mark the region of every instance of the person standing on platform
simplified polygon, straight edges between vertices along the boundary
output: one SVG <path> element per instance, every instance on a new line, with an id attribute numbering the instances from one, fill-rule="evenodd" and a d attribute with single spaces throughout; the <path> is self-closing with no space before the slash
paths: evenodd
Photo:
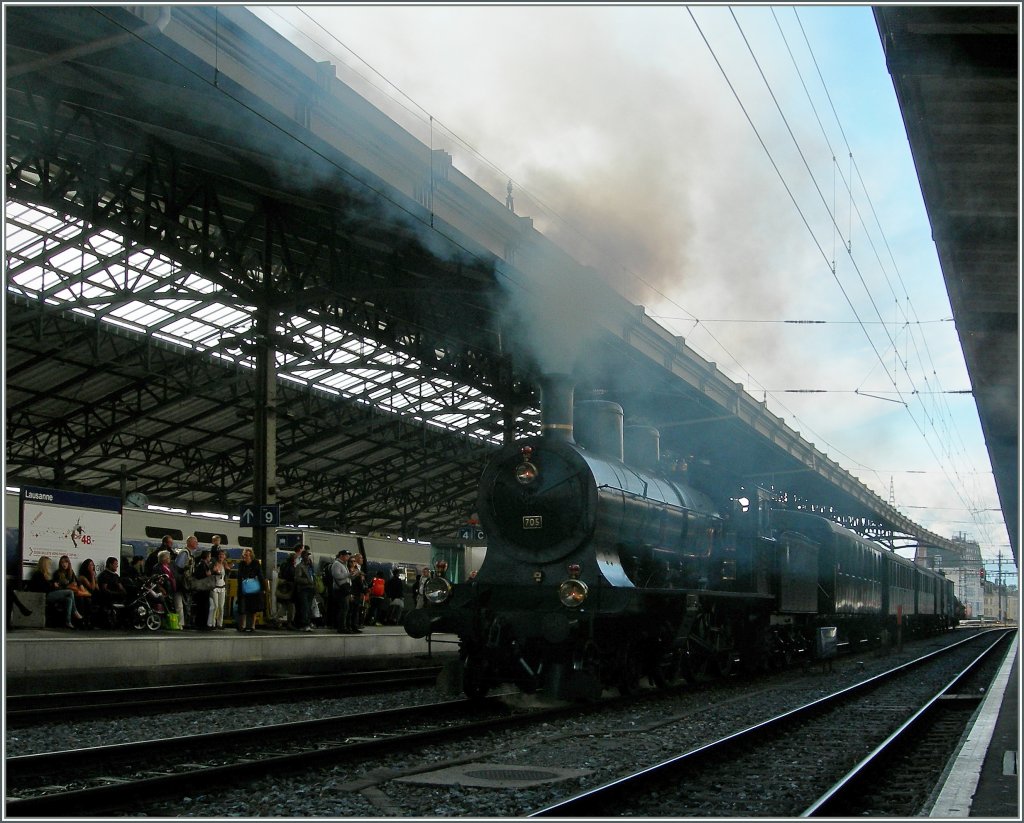
<path id="1" fill-rule="evenodd" d="M 312 604 L 315 591 L 314 572 L 311 553 L 308 546 L 304 546 L 299 557 L 299 562 L 294 566 L 293 575 L 295 612 L 294 625 L 298 631 L 312 632 Z"/>
<path id="2" fill-rule="evenodd" d="M 383 622 L 388 625 L 399 625 L 404 607 L 404 582 L 401 568 L 393 567 L 391 578 L 385 583 L 385 596 L 387 603 L 386 615 Z"/>
<path id="3" fill-rule="evenodd" d="M 369 607 L 366 617 L 366 625 L 382 626 L 386 618 L 387 605 L 385 597 L 386 582 L 382 571 L 377 571 L 373 576 L 369 584 Z"/>
<path id="4" fill-rule="evenodd" d="M 182 622 L 182 628 L 186 626 L 186 618 L 190 628 L 193 624 L 193 600 L 191 588 L 191 583 L 198 546 L 198 540 L 193 534 L 186 539 L 186 547 L 174 556 L 174 569 L 176 577 L 175 581 L 177 586 L 174 601 L 176 610 Z"/>
<path id="5" fill-rule="evenodd" d="M 348 628 L 349 601 L 351 597 L 351 577 L 348 569 L 349 551 L 342 550 L 337 553 L 336 558 L 331 567 L 332 589 L 331 603 L 332 611 L 332 621 L 337 633 L 349 633 Z"/>
<path id="6" fill-rule="evenodd" d="M 200 631 L 207 631 L 212 628 L 209 623 L 212 590 L 199 586 L 194 586 L 192 591 L 193 613 L 194 628 Z M 199 553 L 199 557 L 195 562 L 193 574 L 194 584 L 212 575 L 211 551 L 204 549 Z"/>
<path id="7" fill-rule="evenodd" d="M 273 618 L 274 624 L 279 627 L 294 628 L 298 626 L 296 619 L 297 604 L 295 592 L 294 577 L 295 570 L 301 559 L 303 547 L 301 543 L 293 547 L 292 553 L 281 562 L 278 568 L 278 577 L 275 590 L 275 600 L 276 606 Z"/>
<path id="8" fill-rule="evenodd" d="M 237 571 L 240 632 L 253 633 L 255 629 L 256 615 L 264 610 L 264 576 L 259 564 L 255 559 L 252 549 L 247 547 L 242 550 L 242 558 Z M 254 580 L 257 582 L 247 584 L 245 580 Z M 247 591 L 250 586 L 253 590 Z"/>
<path id="9" fill-rule="evenodd" d="M 144 572 L 146 576 L 157 574 L 156 568 L 159 562 L 159 555 L 160 551 L 167 551 L 171 557 L 175 551 L 172 536 L 168 534 L 163 536 L 160 546 L 149 554 L 146 558 L 144 564 Z"/>
<path id="10" fill-rule="evenodd" d="M 430 568 L 424 567 L 416 579 L 415 589 L 416 599 L 415 608 L 423 608 L 426 604 L 423 592 L 423 588 L 431 576 Z"/>
<path id="11" fill-rule="evenodd" d="M 210 593 L 211 598 L 207 624 L 209 628 L 224 629 L 224 618 L 227 596 L 227 585 L 229 566 L 225 550 L 219 546 L 219 538 L 215 535 L 216 542 L 212 551 L 211 573 L 214 577 L 214 587 Z"/>
<path id="12" fill-rule="evenodd" d="M 178 628 L 183 628 L 184 615 L 181 606 L 182 601 L 177 592 L 177 585 L 171 553 L 165 549 L 158 552 L 157 564 L 154 570 L 154 575 L 162 575 L 162 579 L 158 588 L 164 596 L 164 603 L 173 608 L 178 617 Z"/>
<path id="13" fill-rule="evenodd" d="M 348 568 L 351 581 L 351 592 L 348 621 L 348 628 L 351 633 L 361 633 L 364 613 L 363 611 L 367 586 L 365 580 L 365 575 L 357 560 L 358 554 L 348 560 Z"/>

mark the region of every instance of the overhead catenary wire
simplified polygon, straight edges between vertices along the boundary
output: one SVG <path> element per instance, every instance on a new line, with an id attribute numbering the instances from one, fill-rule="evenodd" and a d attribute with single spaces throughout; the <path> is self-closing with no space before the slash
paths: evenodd
<path id="1" fill-rule="evenodd" d="M 722 64 L 696 19 L 692 10 L 688 8 L 688 12 L 726 81 L 749 124 L 754 131 L 762 147 L 769 156 L 772 166 L 776 171 L 807 229 L 811 234 L 824 259 L 829 262 L 807 219 L 793 194 L 792 190 L 778 166 L 740 97 L 734 85 L 728 77 Z M 834 230 L 838 231 L 837 217 L 828 207 L 828 203 L 817 182 L 807 160 L 806 156 L 787 119 L 751 45 L 734 11 L 730 8 L 730 14 L 747 48 L 775 106 L 780 115 L 806 169 L 822 202 L 829 214 L 833 224 Z M 850 250 L 850 261 L 872 306 L 882 325 L 890 342 L 890 348 L 896 350 L 896 343 L 888 333 L 888 326 L 882 321 L 881 314 L 872 294 L 865 281 L 862 273 L 852 253 L 852 246 L 847 246 Z M 882 357 L 867 331 L 848 294 L 839 280 L 834 266 L 830 266 L 830 270 L 840 290 L 861 326 L 879 362 L 882 363 Z M 904 408 L 921 435 L 926 445 L 936 458 L 940 465 L 945 466 L 945 462 L 936 454 L 931 442 L 922 426 L 910 409 L 909 405 L 904 401 Z M 917 394 L 916 387 L 912 376 L 906 368 L 906 364 L 901 361 L 906 376 Z M 962 494 L 962 484 L 954 481 L 950 476 L 950 484 L 956 490 L 957 494 Z M 927 410 L 921 407 L 925 414 L 925 419 L 934 430 L 934 423 Z M 903 395 L 895 381 L 891 381 L 899 396 L 903 400 Z M 845 142 L 845 130 L 843 136 Z"/>
<path id="2" fill-rule="evenodd" d="M 909 295 L 909 291 L 903 281 L 898 264 L 893 253 L 886 234 L 882 226 L 869 191 L 865 183 L 839 116 L 822 73 L 812 46 L 802 22 L 798 9 L 793 6 L 793 13 L 810 57 L 817 73 L 820 83 L 830 107 L 844 144 L 851 160 L 851 171 L 855 171 L 866 200 L 893 267 L 896 276 L 902 289 L 908 309 L 916 316 L 916 311 Z M 944 410 L 942 421 L 950 425 L 959 444 L 960 453 L 966 461 L 966 448 L 963 443 L 962 436 L 956 426 L 951 411 L 947 405 Z M 866 232 L 865 235 L 874 253 L 880 269 L 892 295 L 896 298 L 896 293 L 876 248 L 870 232 Z M 932 373 L 938 383 L 940 382 L 926 338 L 922 337 L 921 342 L 927 354 Z M 852 175 L 851 180 L 847 183 L 847 187 L 851 194 L 851 203 L 856 211 L 862 225 L 866 225 L 855 200 L 852 196 Z M 954 458 L 948 451 L 951 440 L 949 436 L 942 436 L 943 433 L 937 432 L 941 446 L 947 450 L 947 456 Z M 910 338 L 913 342 L 916 350 L 918 345 L 916 336 L 911 333 Z M 818 118 L 819 125 L 828 140 L 826 131 Z M 929 416 L 929 420 L 934 430 L 935 426 L 933 420 Z M 923 377 L 927 383 L 928 379 L 926 372 Z M 910 321 L 910 315 L 905 313 L 905 317 Z M 779 32 L 783 32 L 780 24 L 779 26 Z M 803 84 L 802 74 L 800 80 Z M 815 113 L 817 118 L 817 111 L 815 107 Z M 776 16 L 776 24 L 778 20 Z M 794 58 L 794 66 L 796 62 Z M 918 354 L 920 360 L 920 352 Z"/>

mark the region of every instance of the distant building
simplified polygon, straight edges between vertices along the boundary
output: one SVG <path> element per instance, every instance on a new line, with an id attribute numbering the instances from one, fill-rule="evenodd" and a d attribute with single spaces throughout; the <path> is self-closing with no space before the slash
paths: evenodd
<path id="1" fill-rule="evenodd" d="M 984 617 L 1001 622 L 1012 623 L 1018 622 L 1019 604 L 1019 597 L 1017 588 L 1013 586 L 999 585 L 998 583 L 986 582 L 984 588 Z"/>
<path id="2" fill-rule="evenodd" d="M 975 540 L 970 540 L 963 534 L 958 534 L 952 538 L 955 545 L 954 551 L 919 545 L 915 554 L 915 563 L 944 573 L 954 584 L 954 593 L 967 610 L 966 617 L 970 619 L 980 619 L 986 615 L 985 607 L 984 586 L 985 580 L 984 567 L 979 544 Z"/>

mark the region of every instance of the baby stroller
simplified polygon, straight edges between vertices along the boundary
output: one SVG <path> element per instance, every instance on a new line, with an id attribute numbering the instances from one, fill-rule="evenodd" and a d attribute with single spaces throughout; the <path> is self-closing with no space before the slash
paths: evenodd
<path id="1" fill-rule="evenodd" d="M 111 603 L 106 608 L 107 625 L 140 630 L 144 628 L 153 631 L 159 630 L 163 623 L 163 616 L 167 611 L 166 600 L 160 588 L 165 576 L 161 574 L 145 578 L 140 587 L 123 603 Z"/>

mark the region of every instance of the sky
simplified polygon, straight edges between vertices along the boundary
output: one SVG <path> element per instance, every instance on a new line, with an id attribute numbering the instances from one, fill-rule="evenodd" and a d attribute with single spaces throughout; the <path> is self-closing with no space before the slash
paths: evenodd
<path id="1" fill-rule="evenodd" d="M 909 146 L 871 9 L 867 6 L 473 4 L 251 6 L 249 8 L 312 57 L 335 63 L 337 75 L 427 145 L 451 153 L 454 166 L 503 203 L 511 181 L 514 210 L 651 315 L 836 462 L 916 522 L 944 536 L 962 534 L 979 542 L 987 563 L 1003 553 L 1005 574 L 1013 563 L 988 458 Z"/>

